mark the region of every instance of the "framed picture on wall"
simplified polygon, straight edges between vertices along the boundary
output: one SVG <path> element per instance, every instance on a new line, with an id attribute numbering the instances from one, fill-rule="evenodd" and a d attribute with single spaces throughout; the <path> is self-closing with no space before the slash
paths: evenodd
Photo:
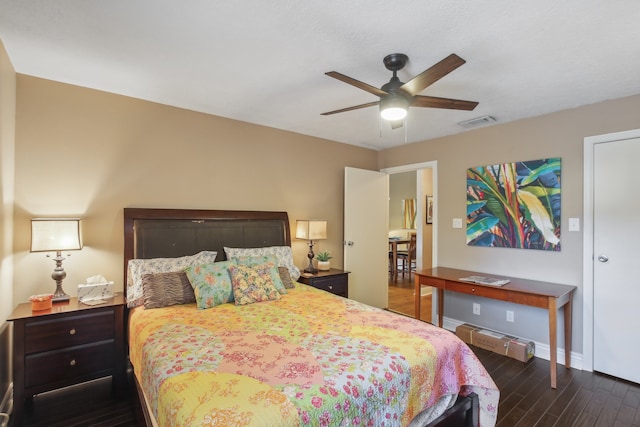
<path id="1" fill-rule="evenodd" d="M 431 195 L 427 195 L 426 198 L 426 216 L 425 214 L 427 224 L 432 224 L 433 220 L 433 207 L 434 209 L 433 202 L 433 196 Z"/>

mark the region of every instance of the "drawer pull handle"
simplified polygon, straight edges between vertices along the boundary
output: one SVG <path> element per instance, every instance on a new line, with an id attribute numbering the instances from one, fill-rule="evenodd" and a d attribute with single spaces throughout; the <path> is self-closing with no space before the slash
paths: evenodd
<path id="1" fill-rule="evenodd" d="M 328 289 L 333 290 L 333 286 L 331 284 L 330 286 L 329 284 Z"/>
<path id="2" fill-rule="evenodd" d="M 75 366 L 76 364 L 76 360 L 74 359 L 73 358 L 70 362 L 70 366 Z"/>
<path id="3" fill-rule="evenodd" d="M 472 292 L 475 292 L 477 290 L 474 288 L 472 288 Z"/>
<path id="4" fill-rule="evenodd" d="M 76 333 L 76 329 L 74 328 L 72 328 L 69 332 L 70 335 L 75 335 Z"/>

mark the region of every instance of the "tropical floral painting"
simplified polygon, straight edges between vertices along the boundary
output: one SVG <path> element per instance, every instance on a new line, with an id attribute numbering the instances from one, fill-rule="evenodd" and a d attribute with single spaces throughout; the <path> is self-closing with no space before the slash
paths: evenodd
<path id="1" fill-rule="evenodd" d="M 560 157 L 530 161 L 509 163 L 472 168 L 467 170 L 467 244 L 476 246 L 532 249 L 560 251 L 561 163 Z"/>

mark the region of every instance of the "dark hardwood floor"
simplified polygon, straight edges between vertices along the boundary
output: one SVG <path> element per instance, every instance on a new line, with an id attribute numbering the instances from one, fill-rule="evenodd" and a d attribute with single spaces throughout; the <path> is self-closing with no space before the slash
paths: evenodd
<path id="1" fill-rule="evenodd" d="M 491 375 L 501 392 L 497 427 L 553 426 L 557 427 L 620 426 L 640 426 L 640 385 L 599 374 L 565 368 L 559 364 L 556 390 L 550 389 L 549 361 L 534 358 L 524 363 L 484 350 L 471 347 Z M 112 396 L 110 379 L 104 379 L 56 392 L 36 396 L 26 416 L 25 426 L 58 427 L 103 426 L 107 427 L 144 425 L 134 386 L 119 396 Z M 399 287 L 397 283 L 390 286 L 390 306 L 402 307 L 400 300 L 413 300 L 413 289 L 411 279 L 406 279 Z"/>

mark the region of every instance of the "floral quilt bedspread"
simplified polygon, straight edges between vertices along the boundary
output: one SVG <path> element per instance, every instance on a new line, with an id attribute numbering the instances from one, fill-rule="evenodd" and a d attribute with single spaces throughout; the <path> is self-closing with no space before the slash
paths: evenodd
<path id="1" fill-rule="evenodd" d="M 201 311 L 193 304 L 146 310 L 142 306 L 132 311 L 130 317 L 130 356 L 134 371 L 148 398 L 154 415 L 160 426 L 392 426 L 405 426 L 422 410 L 433 405 L 443 396 L 459 393 L 476 392 L 480 398 L 482 426 L 495 425 L 499 393 L 493 381 L 470 349 L 452 333 L 429 324 L 333 295 L 302 284 L 297 285 L 279 300 L 240 306 L 229 303 Z"/>

